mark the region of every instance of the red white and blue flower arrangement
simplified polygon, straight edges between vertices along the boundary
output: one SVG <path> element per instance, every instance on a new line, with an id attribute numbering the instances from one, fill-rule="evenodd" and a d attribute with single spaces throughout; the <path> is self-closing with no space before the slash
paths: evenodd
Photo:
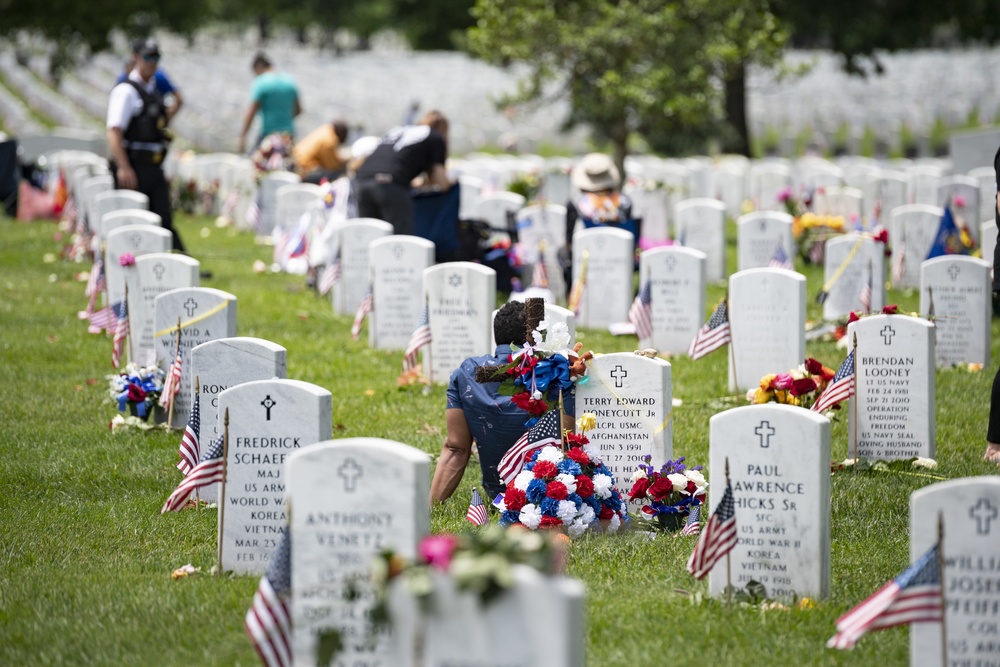
<path id="1" fill-rule="evenodd" d="M 633 486 L 629 494 L 629 500 L 644 500 L 648 503 L 641 508 L 640 516 L 645 519 L 656 522 L 659 526 L 670 529 L 678 529 L 692 509 L 704 503 L 706 491 L 708 484 L 702 472 L 702 465 L 687 469 L 684 456 L 674 461 L 669 460 L 657 471 L 651 464 L 651 455 L 644 456 L 645 465 L 640 465 L 632 477 Z"/>
<path id="2" fill-rule="evenodd" d="M 130 412 L 131 418 L 116 417 L 111 424 L 112 429 L 125 425 L 137 426 L 144 422 L 153 411 L 155 404 L 163 389 L 164 372 L 156 366 L 142 367 L 133 362 L 128 364 L 120 375 L 108 375 L 110 397 L 121 413 Z"/>

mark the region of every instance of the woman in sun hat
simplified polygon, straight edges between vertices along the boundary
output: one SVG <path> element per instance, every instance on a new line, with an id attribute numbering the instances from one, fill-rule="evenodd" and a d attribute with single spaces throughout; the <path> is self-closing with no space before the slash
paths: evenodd
<path id="1" fill-rule="evenodd" d="M 619 191 L 620 181 L 619 171 L 610 157 L 600 153 L 592 153 L 585 156 L 574 168 L 571 174 L 571 182 L 581 193 L 580 198 L 567 207 L 568 223 L 573 226 L 578 218 L 587 227 L 606 225 L 622 225 L 630 219 L 632 205 L 630 199 Z"/>

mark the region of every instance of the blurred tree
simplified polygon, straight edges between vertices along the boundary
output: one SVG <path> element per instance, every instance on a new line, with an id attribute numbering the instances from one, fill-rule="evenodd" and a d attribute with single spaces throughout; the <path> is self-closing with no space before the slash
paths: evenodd
<path id="1" fill-rule="evenodd" d="M 754 60 L 769 64 L 780 58 L 785 37 L 766 0 L 583 0 L 570 2 L 555 0 L 477 0 L 473 12 L 478 24 L 468 32 L 471 50 L 486 60 L 503 65 L 523 63 L 528 71 L 517 92 L 500 103 L 547 103 L 568 97 L 571 109 L 565 125 L 590 124 L 597 137 L 611 141 L 615 160 L 622 172 L 630 136 L 638 131 L 669 145 L 669 136 L 695 126 L 701 131 L 730 115 L 737 123 L 734 134 L 743 138 L 738 152 L 749 153 L 742 98 L 729 100 L 724 94 L 726 81 L 742 76 L 744 63 Z"/>
<path id="2" fill-rule="evenodd" d="M 475 24 L 471 10 L 474 4 L 474 0 L 392 0 L 393 26 L 402 32 L 412 47 L 419 50 L 451 50 L 464 47 L 464 32 Z"/>

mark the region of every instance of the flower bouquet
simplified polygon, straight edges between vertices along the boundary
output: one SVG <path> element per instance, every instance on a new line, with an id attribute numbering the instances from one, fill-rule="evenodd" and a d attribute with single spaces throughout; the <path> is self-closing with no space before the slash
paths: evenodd
<path id="1" fill-rule="evenodd" d="M 280 170 L 292 170 L 294 166 L 292 154 L 292 136 L 287 133 L 275 132 L 264 137 L 251 156 L 251 160 L 256 168 L 258 180 L 268 172 Z"/>
<path id="2" fill-rule="evenodd" d="M 758 387 L 750 389 L 747 394 L 747 400 L 753 404 L 761 404 L 773 402 L 806 408 L 810 408 L 835 375 L 834 370 L 824 366 L 816 359 L 808 358 L 802 365 L 785 373 L 771 374 L 765 375 L 761 380 Z"/>
<path id="3" fill-rule="evenodd" d="M 133 362 L 127 365 L 120 375 L 108 375 L 110 399 L 117 404 L 119 412 L 126 412 L 144 421 L 149 417 L 163 389 L 164 372 L 156 366 L 142 367 Z"/>
<path id="4" fill-rule="evenodd" d="M 827 240 L 841 234 L 846 231 L 846 222 L 842 216 L 835 216 L 817 215 L 809 211 L 793 219 L 793 234 L 799 249 L 800 254 L 807 263 L 822 264 L 824 253 L 824 245 Z"/>
<path id="5" fill-rule="evenodd" d="M 678 530 L 683 526 L 692 507 L 700 506 L 704 501 L 707 485 L 701 466 L 688 469 L 684 463 L 685 457 L 681 457 L 675 461 L 668 461 L 657 471 L 650 465 L 651 455 L 645 455 L 645 465 L 640 465 L 632 477 L 633 486 L 629 494 L 629 500 L 645 500 L 647 504 L 642 507 L 640 517 L 655 522 L 661 528 L 672 531 Z"/>
<path id="6" fill-rule="evenodd" d="M 573 539 L 604 522 L 609 532 L 616 532 L 623 522 L 628 522 L 627 510 L 612 473 L 601 460 L 585 435 L 568 432 L 564 435 L 566 450 L 553 446 L 547 446 L 534 451 L 525 467 L 508 487 L 502 499 L 496 504 L 501 513 L 500 522 L 502 526 L 520 525 L 530 529 L 561 528 Z M 595 421 L 592 415 L 584 414 L 578 425 L 592 428 Z"/>

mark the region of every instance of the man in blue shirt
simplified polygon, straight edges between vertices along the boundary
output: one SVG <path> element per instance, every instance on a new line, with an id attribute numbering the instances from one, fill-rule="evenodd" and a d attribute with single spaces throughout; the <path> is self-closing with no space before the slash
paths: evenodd
<path id="1" fill-rule="evenodd" d="M 510 397 L 497 394 L 500 383 L 477 383 L 475 377 L 477 368 L 484 365 L 499 365 L 508 363 L 511 343 L 523 345 L 526 337 L 525 307 L 522 302 L 512 301 L 501 307 L 494 320 L 494 337 L 497 342 L 495 354 L 468 358 L 452 374 L 447 391 L 446 428 L 447 434 L 431 485 L 431 502 L 443 502 L 452 495 L 460 483 L 471 454 L 473 439 L 477 444 L 483 484 L 490 501 L 505 489 L 496 469 L 504 454 L 529 429 L 524 425 L 531 415 L 513 404 Z M 563 429 L 573 429 L 575 403 L 573 392 L 568 392 L 564 397 Z"/>
<path id="2" fill-rule="evenodd" d="M 257 143 L 266 136 L 275 133 L 285 133 L 294 136 L 294 118 L 300 114 L 302 110 L 296 85 L 289 75 L 275 72 L 269 59 L 264 54 L 257 54 L 251 67 L 255 75 L 251 90 L 251 104 L 246 113 L 238 144 L 238 152 L 244 153 L 246 146 L 244 141 L 255 116 L 259 113 L 261 118 L 261 128 Z"/>

